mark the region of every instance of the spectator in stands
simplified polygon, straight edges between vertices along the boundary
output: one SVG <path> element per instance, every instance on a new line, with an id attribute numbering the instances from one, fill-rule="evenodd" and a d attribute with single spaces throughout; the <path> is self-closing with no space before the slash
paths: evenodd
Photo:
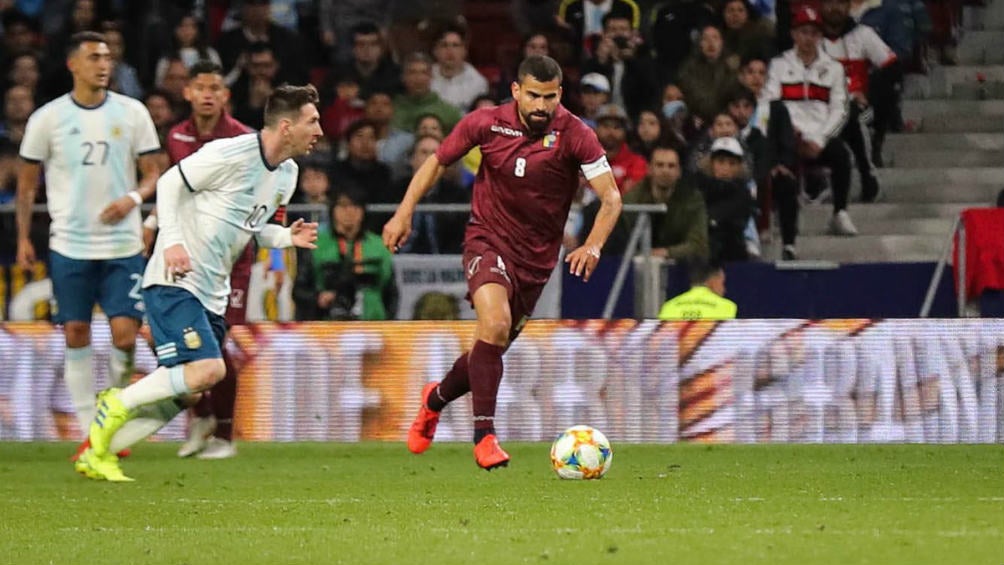
<path id="1" fill-rule="evenodd" d="M 758 101 L 763 97 L 763 89 L 766 84 L 769 60 L 764 54 L 755 54 L 745 58 L 741 61 L 738 79 L 740 84 L 752 91 L 756 97 Z"/>
<path id="2" fill-rule="evenodd" d="M 14 7 L 0 12 L 0 25 L 4 31 L 0 38 L 2 42 L 2 50 L 0 50 L 0 60 L 10 61 L 20 53 L 32 53 L 38 58 L 43 55 L 37 21 Z"/>
<path id="3" fill-rule="evenodd" d="M 335 80 L 335 98 L 325 105 L 321 112 L 321 125 L 326 137 L 332 140 L 338 140 L 352 123 L 364 116 L 365 112 L 365 101 L 360 98 L 360 88 L 353 75 L 342 75 Z"/>
<path id="4" fill-rule="evenodd" d="M 511 83 L 518 80 L 517 71 L 518 64 L 524 59 L 530 56 L 536 55 L 543 56 L 550 56 L 550 42 L 547 35 L 543 33 L 530 33 L 523 38 L 520 51 L 521 57 L 516 63 L 516 65 L 501 71 L 494 97 L 495 100 L 511 100 Z"/>
<path id="5" fill-rule="evenodd" d="M 653 149 L 646 177 L 629 193 L 624 196 L 623 204 L 653 204 L 664 203 L 667 207 L 666 214 L 652 214 L 652 255 L 676 260 L 697 257 L 708 257 L 708 219 L 703 197 L 689 181 L 683 178 L 680 157 L 676 149 L 668 145 L 658 145 Z M 621 220 L 629 232 L 636 222 L 634 214 L 624 214 Z"/>
<path id="6" fill-rule="evenodd" d="M 173 27 L 172 39 L 172 45 L 157 62 L 154 73 L 155 84 L 161 82 L 168 69 L 168 65 L 175 60 L 180 60 L 186 69 L 190 69 L 195 63 L 201 60 L 209 60 L 222 65 L 220 56 L 215 49 L 207 45 L 205 38 L 200 28 L 200 23 L 193 15 L 187 14 L 180 17 Z"/>
<path id="7" fill-rule="evenodd" d="M 249 46 L 259 43 L 267 44 L 276 61 L 281 61 L 282 67 L 277 69 L 276 85 L 286 82 L 293 84 L 305 84 L 308 79 L 305 56 L 300 36 L 272 22 L 269 0 L 244 0 L 242 4 L 240 26 L 224 33 L 219 39 L 216 45 L 228 76 L 235 76 L 234 69 L 246 70 L 243 65 L 250 62 Z M 242 122 L 256 129 L 250 122 L 241 119 Z M 256 122 L 261 122 L 260 116 Z"/>
<path id="8" fill-rule="evenodd" d="M 442 28 L 464 24 L 463 10 L 465 2 L 461 0 L 392 0 L 390 12 L 391 22 L 389 36 L 393 44 L 393 50 L 399 60 L 408 54 L 416 52 L 430 52 L 433 46 L 431 40 L 436 37 Z"/>
<path id="9" fill-rule="evenodd" d="M 366 99 L 373 92 L 382 91 L 393 95 L 401 91 L 401 69 L 389 56 L 384 39 L 378 26 L 371 21 L 362 21 L 348 29 L 351 36 L 351 56 L 349 60 L 337 66 L 334 71 L 335 80 L 349 76 L 358 84 L 361 98 Z"/>
<path id="10" fill-rule="evenodd" d="M 188 69 L 180 59 L 173 59 L 168 62 L 165 73 L 158 82 L 154 83 L 156 88 L 166 93 L 169 97 L 177 115 L 184 115 L 187 103 L 184 98 L 184 90 L 189 78 Z"/>
<path id="11" fill-rule="evenodd" d="M 318 20 L 322 43 L 331 50 L 330 60 L 339 65 L 343 65 L 359 57 L 358 49 L 372 49 L 370 38 L 366 38 L 361 46 L 359 39 L 359 30 L 366 29 L 365 35 L 370 35 L 368 29 L 377 28 L 379 47 L 384 50 L 384 42 L 379 32 L 380 28 L 386 28 L 390 22 L 392 0 L 318 0 Z M 368 95 L 370 86 L 366 81 L 359 80 L 365 94 Z M 399 72 L 394 75 L 395 82 L 399 79 Z M 387 88 L 387 84 L 383 84 L 375 88 Z"/>
<path id="12" fill-rule="evenodd" d="M 52 99 L 72 89 L 72 77 L 66 72 L 65 61 L 65 55 L 71 36 L 81 31 L 98 31 L 99 24 L 94 0 L 74 0 L 69 11 L 70 17 L 62 22 L 62 27 L 56 32 L 45 36 L 46 54 L 43 62 L 47 63 L 43 72 L 44 80 L 44 100 Z"/>
<path id="13" fill-rule="evenodd" d="M 667 136 L 664 135 L 663 119 L 661 111 L 649 108 L 642 110 L 639 114 L 636 129 L 629 135 L 628 143 L 631 150 L 640 155 L 649 162 L 653 149 L 665 141 Z"/>
<path id="14" fill-rule="evenodd" d="M 6 87 L 15 86 L 23 86 L 29 89 L 32 93 L 33 98 L 37 98 L 39 94 L 39 85 L 41 73 L 41 66 L 37 55 L 31 52 L 21 52 L 13 57 L 6 74 Z"/>
<path id="15" fill-rule="evenodd" d="M 392 124 L 399 129 L 408 130 L 414 129 L 419 116 L 426 114 L 435 114 L 449 131 L 460 119 L 462 114 L 457 108 L 443 100 L 431 90 L 432 78 L 432 61 L 423 53 L 416 52 L 407 56 L 402 64 L 404 92 L 395 97 L 394 102 L 395 113 Z"/>
<path id="16" fill-rule="evenodd" d="M 691 289 L 667 301 L 661 308 L 658 316 L 660 320 L 726 320 L 736 318 L 738 308 L 736 303 L 724 297 L 726 291 L 724 270 L 717 264 L 710 264 L 699 260 L 690 262 L 688 266 Z"/>
<path id="17" fill-rule="evenodd" d="M 730 59 L 730 67 L 738 68 L 740 61 L 745 58 L 752 55 L 769 56 L 773 55 L 774 41 L 774 29 L 770 22 L 760 17 L 759 13 L 755 11 L 748 0 L 727 0 L 722 4 L 721 13 L 721 19 L 724 24 L 723 30 L 724 48 Z"/>
<path id="18" fill-rule="evenodd" d="M 848 110 L 847 103 L 848 99 L 845 75 L 841 65 L 822 51 L 819 45 L 821 38 L 821 19 L 814 8 L 803 6 L 793 17 L 792 36 L 795 46 L 771 61 L 763 97 L 767 100 L 783 100 L 790 114 L 796 135 L 798 155 L 803 162 L 812 165 L 822 165 L 829 168 L 834 211 L 829 227 L 831 234 L 849 236 L 857 235 L 857 231 L 846 209 L 850 184 L 850 155 L 839 134 L 847 120 Z"/>
<path id="19" fill-rule="evenodd" d="M 139 75 L 136 69 L 125 60 L 125 43 L 123 35 L 118 24 L 106 21 L 102 28 L 112 58 L 113 66 L 112 75 L 110 81 L 110 89 L 140 100 L 143 95 L 143 89 L 140 83 Z"/>
<path id="20" fill-rule="evenodd" d="M 656 65 L 659 70 L 658 78 L 662 84 L 678 80 L 678 73 L 683 63 L 692 53 L 693 37 L 708 25 L 716 23 L 716 11 L 708 0 L 668 0 L 656 4 L 653 8 L 649 20 L 651 27 L 650 34 L 656 59 Z"/>
<path id="21" fill-rule="evenodd" d="M 144 98 L 144 102 L 156 128 L 161 147 L 166 147 L 166 143 L 167 135 L 170 129 L 179 119 L 179 115 L 172 103 L 170 94 L 162 90 L 155 89 L 148 92 Z"/>
<path id="22" fill-rule="evenodd" d="M 600 109 L 596 117 L 596 133 L 599 141 L 605 151 L 618 187 L 622 194 L 630 192 L 636 184 L 644 178 L 647 172 L 647 163 L 643 157 L 631 151 L 626 141 L 630 124 L 627 114 L 618 106 L 614 104 L 607 104 Z"/>
<path id="23" fill-rule="evenodd" d="M 605 75 L 596 72 L 586 74 L 581 78 L 579 86 L 582 110 L 579 116 L 586 124 L 595 129 L 596 123 L 595 118 L 600 108 L 610 102 L 610 84 L 608 79 Z"/>
<path id="24" fill-rule="evenodd" d="M 640 8 L 634 0 L 562 0 L 557 12 L 556 21 L 558 25 L 570 32 L 576 53 L 583 59 L 593 56 L 593 50 L 604 30 L 603 18 L 608 15 L 612 15 L 627 19 L 634 30 L 638 30 L 641 22 Z"/>
<path id="25" fill-rule="evenodd" d="M 434 213 L 417 211 L 412 218 L 412 234 L 400 251 L 404 253 L 439 254 L 460 254 L 462 250 L 464 230 L 469 214 L 451 213 Z M 445 175 L 432 186 L 420 203 L 439 204 L 462 204 L 470 202 L 470 192 L 450 180 Z M 440 145 L 441 140 L 431 136 L 417 137 L 410 156 L 411 171 L 417 171 L 430 155 L 434 154 Z M 397 189 L 388 202 L 399 202 L 407 190 L 410 178 L 399 183 Z"/>
<path id="26" fill-rule="evenodd" d="M 593 51 L 593 57 L 587 60 L 583 67 L 585 73 L 600 73 L 608 79 L 610 84 L 610 101 L 626 109 L 630 118 L 636 118 L 641 109 L 652 104 L 655 100 L 655 94 L 657 87 L 653 62 L 637 28 L 628 17 L 614 13 L 609 13 L 603 17 L 603 31 Z"/>
<path id="27" fill-rule="evenodd" d="M 310 157 L 299 161 L 299 173 L 298 186 L 291 200 L 291 204 L 312 205 L 323 209 L 319 217 L 312 214 L 304 213 L 288 214 L 287 221 L 289 224 L 296 219 L 302 217 L 307 221 L 319 223 L 318 232 L 328 229 L 330 220 L 328 213 L 331 205 L 330 196 L 331 181 L 327 171 L 328 167 L 318 159 Z"/>
<path id="28" fill-rule="evenodd" d="M 701 30 L 699 50 L 687 59 L 680 70 L 678 83 L 691 114 L 699 120 L 698 127 L 710 123 L 716 113 L 725 106 L 729 92 L 736 80 L 737 73 L 728 63 L 724 54 L 722 32 L 716 25 L 707 25 Z"/>
<path id="29" fill-rule="evenodd" d="M 700 135 L 691 148 L 685 169 L 688 175 L 707 167 L 706 161 L 710 158 L 712 146 L 715 140 L 725 137 L 737 137 L 739 130 L 739 125 L 727 109 L 716 114 L 710 124 Z M 749 166 L 749 155 L 745 159 Z"/>
<path id="30" fill-rule="evenodd" d="M 32 93 L 27 87 L 15 85 L 9 88 L 5 93 L 3 99 L 3 119 L 0 123 L 0 138 L 18 147 L 23 139 L 28 118 L 35 109 L 35 105 Z"/>
<path id="31" fill-rule="evenodd" d="M 346 131 L 345 136 L 346 157 L 335 162 L 329 174 L 332 183 L 337 192 L 351 191 L 367 202 L 372 202 L 374 197 L 384 192 L 390 183 L 390 169 L 384 164 L 377 160 L 377 125 L 368 120 L 362 119 L 351 124 Z M 371 230 L 383 226 L 370 225 Z"/>
<path id="32" fill-rule="evenodd" d="M 232 87 L 232 95 L 233 117 L 253 129 L 260 129 L 263 125 L 263 114 L 265 103 L 275 87 L 280 84 L 279 78 L 281 69 L 275 53 L 270 45 L 266 43 L 257 43 L 248 46 L 246 50 L 246 62 L 239 77 Z"/>
<path id="33" fill-rule="evenodd" d="M 849 15 L 856 22 L 868 26 L 874 30 L 879 36 L 896 54 L 901 61 L 907 61 L 912 57 L 914 37 L 908 33 L 905 23 L 905 17 L 913 19 L 912 0 L 849 0 Z M 825 7 L 821 6 L 825 23 Z"/>
<path id="34" fill-rule="evenodd" d="M 424 136 L 426 135 L 435 137 L 441 140 L 445 137 L 445 126 L 442 120 L 435 114 L 425 114 L 418 117 L 414 125 L 413 131 L 415 136 Z"/>
<path id="35" fill-rule="evenodd" d="M 794 172 L 796 168 L 795 134 L 787 109 L 781 101 L 764 102 L 758 105 L 755 92 L 746 86 L 738 86 L 730 100 L 728 108 L 739 128 L 739 137 L 751 156 L 753 178 L 757 188 L 757 199 L 760 211 L 758 223 L 762 230 L 768 228 L 772 204 L 776 204 L 779 211 L 782 242 L 782 260 L 796 260 L 795 239 L 797 234 L 798 184 Z M 762 85 L 762 77 L 758 78 L 757 67 L 765 65 L 762 60 L 751 59 L 744 64 L 741 78 L 742 84 Z"/>
<path id="36" fill-rule="evenodd" d="M 432 76 L 431 89 L 443 100 L 451 104 L 462 112 L 466 112 L 477 97 L 488 93 L 489 85 L 484 76 L 467 61 L 467 37 L 463 28 L 456 26 L 447 28 L 441 32 L 435 41 L 433 53 L 436 62 L 432 67 Z"/>
<path id="37" fill-rule="evenodd" d="M 317 248 L 310 250 L 298 250 L 298 267 L 293 293 L 298 320 L 393 320 L 397 313 L 398 296 L 391 255 L 378 235 L 364 228 L 365 214 L 364 197 L 356 192 L 343 190 L 335 195 L 331 209 L 331 230 L 318 231 Z"/>
<path id="38" fill-rule="evenodd" d="M 388 166 L 391 172 L 391 180 L 395 183 L 411 175 L 407 156 L 413 146 L 415 138 L 412 133 L 392 127 L 392 122 L 394 111 L 391 95 L 383 91 L 372 91 L 365 101 L 364 117 L 375 125 L 377 137 L 377 156 L 378 160 Z M 390 202 L 397 202 L 400 200 L 391 200 Z"/>
<path id="39" fill-rule="evenodd" d="M 901 66 L 896 55 L 882 40 L 872 28 L 857 23 L 849 16 L 850 0 L 823 0 L 821 12 L 824 35 L 822 46 L 824 51 L 843 65 L 847 79 L 847 88 L 850 98 L 848 120 L 841 133 L 842 138 L 850 148 L 860 175 L 862 190 L 861 201 L 872 202 L 878 197 L 880 188 L 872 159 L 873 154 L 881 154 L 881 145 L 888 127 L 888 108 L 884 109 L 882 126 L 876 123 L 874 137 L 868 129 L 875 109 L 871 104 L 875 93 L 881 93 L 887 98 L 893 84 L 902 80 Z M 868 74 L 871 68 L 877 69 L 870 83 Z M 890 106 L 890 100 L 883 100 L 883 106 Z M 880 147 L 872 146 L 877 141 Z"/>
<path id="40" fill-rule="evenodd" d="M 744 152 L 738 140 L 733 137 L 720 137 L 712 144 L 710 159 L 707 166 L 697 174 L 697 186 L 704 198 L 709 222 L 708 224 L 710 256 L 713 261 L 743 261 L 749 258 L 744 232 L 749 221 L 753 210 L 753 200 L 746 184 L 747 172 L 745 171 Z"/>

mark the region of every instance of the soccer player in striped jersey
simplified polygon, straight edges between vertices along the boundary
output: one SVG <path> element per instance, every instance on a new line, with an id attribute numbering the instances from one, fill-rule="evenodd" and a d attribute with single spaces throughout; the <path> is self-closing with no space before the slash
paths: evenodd
<path id="1" fill-rule="evenodd" d="M 110 371 L 112 384 L 125 384 L 132 375 L 136 337 L 144 311 L 141 288 L 144 263 L 139 204 L 152 195 L 160 172 L 156 157 L 161 148 L 152 119 L 141 102 L 107 90 L 113 66 L 109 49 L 101 33 L 83 32 L 71 36 L 66 61 L 73 78 L 73 90 L 38 109 L 29 119 L 20 149 L 21 162 L 17 184 L 17 261 L 26 269 L 36 261 L 36 252 L 29 238 L 33 207 L 43 168 L 51 225 L 49 246 L 50 271 L 54 300 L 53 321 L 63 325 L 66 344 L 65 379 L 81 430 L 85 434 L 94 415 L 95 379 L 92 365 L 91 322 L 94 306 L 98 303 L 109 320 L 112 336 Z M 137 184 L 137 167 L 142 175 Z"/>
<path id="2" fill-rule="evenodd" d="M 214 141 L 169 169 L 157 183 L 159 234 L 142 282 L 149 323 L 160 368 L 125 389 L 111 389 L 99 397 L 96 416 L 90 427 L 90 448 L 81 455 L 74 468 L 91 479 L 128 482 L 110 448 L 114 436 L 140 408 L 161 405 L 166 401 L 207 390 L 224 378 L 226 371 L 221 351 L 225 329 L 224 315 L 230 294 L 229 273 L 252 236 L 263 246 L 315 248 L 317 224 L 298 220 L 286 228 L 269 222 L 278 209 L 288 203 L 296 186 L 298 168 L 292 158 L 308 154 L 322 135 L 317 108 L 318 95 L 314 86 L 281 86 L 274 90 L 266 104 L 262 131 Z"/>

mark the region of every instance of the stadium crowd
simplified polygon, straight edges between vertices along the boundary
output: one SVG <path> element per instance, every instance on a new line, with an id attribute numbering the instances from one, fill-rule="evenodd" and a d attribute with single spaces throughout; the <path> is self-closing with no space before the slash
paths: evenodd
<path id="1" fill-rule="evenodd" d="M 376 237 L 388 215 L 365 212 L 367 203 L 399 203 L 414 167 L 430 155 L 465 113 L 507 102 L 520 58 L 545 53 L 560 61 L 565 72 L 563 103 L 597 132 L 626 203 L 667 203 L 668 213 L 654 218 L 653 254 L 672 259 L 709 258 L 714 262 L 758 259 L 776 216 L 785 261 L 795 259 L 799 207 L 811 201 L 833 205 L 828 231 L 839 236 L 856 235 L 848 202 L 871 203 L 882 196 L 874 169 L 882 166 L 881 146 L 886 133 L 903 129 L 898 103 L 905 72 L 924 72 L 929 56 L 951 65 L 953 40 L 961 7 L 956 0 L 717 0 L 509 0 L 205 0 L 146 2 L 115 0 L 1 0 L 3 113 L 0 123 L 0 205 L 14 201 L 18 149 L 28 117 L 38 106 L 70 90 L 63 52 L 69 35 L 86 29 L 104 33 L 115 62 L 111 89 L 144 101 L 164 144 L 169 130 L 190 112 L 184 94 L 190 66 L 205 58 L 221 64 L 231 93 L 230 114 L 251 128 L 261 128 L 264 102 L 277 85 L 312 83 L 319 87 L 325 144 L 301 162 L 299 187 L 293 203 L 320 205 L 326 210 L 318 249 L 300 253 L 294 292 L 301 318 L 392 317 L 396 301 L 388 254 Z M 416 214 L 414 235 L 402 251 L 414 253 L 460 253 L 464 217 L 450 214 Z M 467 203 L 481 157 L 475 148 L 425 197 L 428 203 Z M 566 229 L 565 246 L 574 248 L 589 230 L 599 204 L 584 186 Z M 0 261 L 9 266 L 15 257 L 14 214 L 0 214 Z M 605 252 L 622 253 L 635 217 L 627 213 Z M 346 285 L 367 289 L 366 310 L 334 299 Z M 38 218 L 33 225 L 35 245 L 43 259 L 47 226 Z M 853 171 L 860 175 L 861 194 L 850 194 Z"/>

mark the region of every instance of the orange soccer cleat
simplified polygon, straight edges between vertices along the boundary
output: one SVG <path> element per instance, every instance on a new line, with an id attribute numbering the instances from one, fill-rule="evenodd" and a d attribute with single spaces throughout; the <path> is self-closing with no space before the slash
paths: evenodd
<path id="1" fill-rule="evenodd" d="M 429 396 L 439 383 L 435 382 L 429 382 L 423 388 L 421 394 L 421 406 L 416 418 L 409 428 L 407 439 L 407 446 L 412 453 L 421 454 L 429 448 L 433 440 L 440 416 L 440 412 L 436 412 L 428 408 L 427 402 Z"/>
<path id="2" fill-rule="evenodd" d="M 490 471 L 498 467 L 504 467 L 508 465 L 510 458 L 509 454 L 503 450 L 494 434 L 488 434 L 474 447 L 474 456 L 477 463 L 481 468 Z"/>
<path id="3" fill-rule="evenodd" d="M 70 458 L 70 462 L 76 462 L 80 457 L 90 446 L 90 441 L 88 437 L 79 444 L 75 453 Z M 116 454 L 120 459 L 129 457 L 131 450 L 126 448 Z"/>

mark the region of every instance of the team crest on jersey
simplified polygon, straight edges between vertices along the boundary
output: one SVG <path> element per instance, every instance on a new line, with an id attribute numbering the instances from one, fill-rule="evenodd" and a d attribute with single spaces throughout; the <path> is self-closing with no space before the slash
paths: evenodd
<path id="1" fill-rule="evenodd" d="M 183 330 L 183 339 L 185 346 L 189 349 L 197 349 L 201 347 L 202 343 L 201 337 L 199 335 L 193 328 L 188 327 Z"/>
<path id="2" fill-rule="evenodd" d="M 544 148 L 557 148 L 559 141 L 560 132 L 556 131 L 552 131 L 552 132 L 544 136 L 542 143 Z"/>
<path id="3" fill-rule="evenodd" d="M 120 126 L 116 125 L 112 127 L 111 132 L 111 137 L 115 139 L 120 138 L 122 135 L 122 129 Z"/>

